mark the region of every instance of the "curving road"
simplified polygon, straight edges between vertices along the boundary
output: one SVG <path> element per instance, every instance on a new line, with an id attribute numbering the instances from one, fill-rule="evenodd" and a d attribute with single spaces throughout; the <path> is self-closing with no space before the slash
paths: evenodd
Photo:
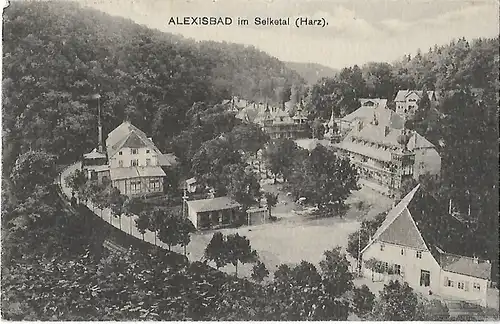
<path id="1" fill-rule="evenodd" d="M 139 216 L 135 215 L 130 217 L 126 216 L 122 216 L 120 221 L 120 217 L 112 216 L 111 210 L 108 208 L 101 210 L 97 207 L 93 205 L 93 203 L 89 201 L 86 205 L 96 216 L 101 218 L 116 228 L 121 230 L 142 240 L 143 236 L 136 227 L 135 220 Z M 60 186 L 63 193 L 69 200 L 72 196 L 72 190 L 66 184 L 64 179 L 70 174 L 76 170 L 81 168 L 81 162 L 77 162 L 65 168 L 61 173 L 57 181 Z M 152 244 L 155 244 L 155 234 L 147 229 L 144 235 L 144 240 Z M 156 245 L 164 249 L 168 249 L 167 245 L 156 239 Z M 173 246 L 172 251 L 183 254 L 182 248 Z M 196 260 L 196 256 L 188 254 L 189 261 L 195 261 L 199 260 L 199 255 Z"/>

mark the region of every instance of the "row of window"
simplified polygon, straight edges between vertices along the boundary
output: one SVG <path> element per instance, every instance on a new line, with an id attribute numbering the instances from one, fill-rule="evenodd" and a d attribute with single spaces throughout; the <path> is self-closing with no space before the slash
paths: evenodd
<path id="1" fill-rule="evenodd" d="M 455 287 L 461 290 L 469 291 L 470 287 L 469 289 L 470 283 L 467 281 L 458 281 L 456 282 L 451 280 L 447 277 L 445 277 L 444 284 L 445 287 Z M 473 281 L 472 286 L 473 291 L 480 291 L 480 284 L 476 282 L 474 282 Z"/>
<path id="2" fill-rule="evenodd" d="M 416 258 L 421 259 L 422 257 L 422 251 L 416 251 Z M 403 248 L 402 247 L 400 251 L 401 255 L 405 255 L 406 254 L 406 250 Z M 380 251 L 384 251 L 385 245 L 386 244 L 380 244 Z"/>
<path id="3" fill-rule="evenodd" d="M 137 159 L 132 159 L 130 165 L 130 166 L 134 167 L 139 166 L 139 160 Z M 119 167 L 124 167 L 124 163 L 123 160 L 120 160 L 118 161 Z M 151 164 L 151 159 L 146 159 L 146 166 L 150 166 Z"/>
<path id="4" fill-rule="evenodd" d="M 138 154 L 138 149 L 136 148 L 131 148 L 131 154 L 134 155 Z M 119 151 L 119 155 L 123 155 L 123 152 L 121 151 Z M 147 148 L 146 153 L 150 153 L 150 150 L 148 149 Z"/>
<path id="5" fill-rule="evenodd" d="M 133 180 L 131 181 L 130 182 L 130 188 L 131 192 L 140 192 L 141 190 L 141 184 L 142 184 L 141 180 Z M 158 179 L 151 179 L 149 182 L 149 189 L 154 190 L 159 190 L 160 188 L 160 180 Z"/>

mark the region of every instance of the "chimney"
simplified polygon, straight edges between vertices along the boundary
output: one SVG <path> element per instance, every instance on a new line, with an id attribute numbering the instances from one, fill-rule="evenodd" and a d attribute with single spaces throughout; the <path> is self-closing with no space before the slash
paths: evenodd
<path id="1" fill-rule="evenodd" d="M 385 137 L 389 134 L 390 130 L 389 126 L 385 126 L 384 131 L 384 137 Z"/>

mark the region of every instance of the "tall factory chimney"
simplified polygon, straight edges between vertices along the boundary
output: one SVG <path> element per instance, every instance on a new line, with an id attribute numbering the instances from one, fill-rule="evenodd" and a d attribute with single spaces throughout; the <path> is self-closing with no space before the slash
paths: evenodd
<path id="1" fill-rule="evenodd" d="M 101 98 L 100 94 L 95 94 L 94 96 L 93 94 L 93 99 L 97 99 L 98 111 L 98 151 L 99 153 L 103 153 L 102 136 L 102 125 L 101 118 L 100 99 Z"/>

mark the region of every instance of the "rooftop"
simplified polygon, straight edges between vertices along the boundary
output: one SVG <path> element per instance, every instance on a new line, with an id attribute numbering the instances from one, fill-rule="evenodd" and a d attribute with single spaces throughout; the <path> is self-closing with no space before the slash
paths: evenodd
<path id="1" fill-rule="evenodd" d="M 187 201 L 188 208 L 197 212 L 204 212 L 231 209 L 237 208 L 241 206 L 239 203 L 228 197 L 224 196 L 225 197 L 221 197 L 206 199 Z"/>
<path id="2" fill-rule="evenodd" d="M 440 260 L 438 260 L 442 268 L 447 271 L 451 272 L 484 279 L 490 280 L 491 276 L 491 263 L 485 261 L 463 256 L 460 256 L 442 252 L 440 255 Z"/>
<path id="3" fill-rule="evenodd" d="M 129 179 L 137 178 L 142 177 L 162 177 L 166 175 L 162 168 L 159 166 L 150 166 L 148 167 L 136 167 L 114 168 L 110 169 L 110 176 L 112 180 Z"/>

